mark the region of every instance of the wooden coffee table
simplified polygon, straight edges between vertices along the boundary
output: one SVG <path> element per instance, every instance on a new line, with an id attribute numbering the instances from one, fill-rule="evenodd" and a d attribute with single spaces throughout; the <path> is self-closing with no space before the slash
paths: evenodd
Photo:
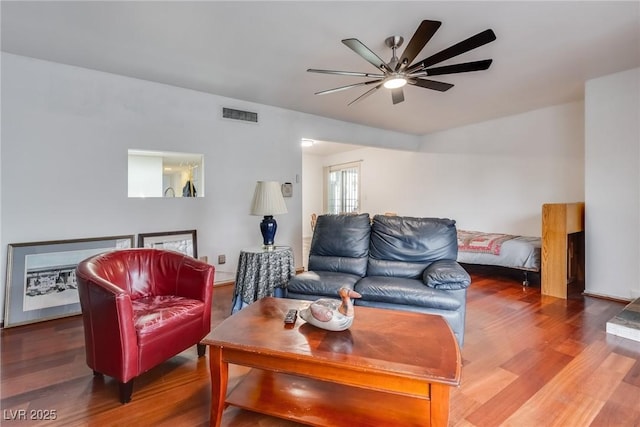
<path id="1" fill-rule="evenodd" d="M 450 387 L 460 384 L 461 358 L 457 341 L 446 321 L 440 316 L 357 306 L 354 323 L 349 330 L 340 332 L 325 331 L 306 323 L 299 316 L 295 325 L 285 327 L 283 318 L 289 308 L 302 309 L 310 303 L 305 301 L 267 297 L 260 300 L 226 319 L 201 342 L 210 347 L 210 366 L 212 390 L 211 426 L 219 426 L 225 406 L 230 405 L 314 426 L 446 426 L 448 421 Z M 253 368 L 228 395 L 227 390 L 229 363 Z"/>

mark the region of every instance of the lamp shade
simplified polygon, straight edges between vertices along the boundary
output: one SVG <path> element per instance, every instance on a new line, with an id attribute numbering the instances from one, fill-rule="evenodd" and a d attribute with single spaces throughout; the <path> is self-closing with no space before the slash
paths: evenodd
<path id="1" fill-rule="evenodd" d="M 251 210 L 251 215 L 262 216 L 269 216 L 287 213 L 287 209 L 281 190 L 279 182 L 275 181 L 258 181 L 256 185 Z"/>

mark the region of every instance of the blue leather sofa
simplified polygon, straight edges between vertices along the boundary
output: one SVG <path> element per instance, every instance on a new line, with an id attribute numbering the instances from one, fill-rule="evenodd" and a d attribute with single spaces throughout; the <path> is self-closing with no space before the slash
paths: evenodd
<path id="1" fill-rule="evenodd" d="M 464 335 L 467 289 L 471 282 L 470 276 L 457 262 L 457 234 L 454 219 L 422 218 L 376 215 L 371 222 L 369 214 L 354 215 L 322 215 L 318 216 L 310 248 L 308 271 L 299 274 L 289 281 L 285 294 L 286 298 L 313 300 L 328 297 L 337 298 L 340 287 L 347 287 L 361 294 L 362 298 L 355 300 L 356 305 L 421 312 L 441 315 L 447 320 L 462 347 Z"/>

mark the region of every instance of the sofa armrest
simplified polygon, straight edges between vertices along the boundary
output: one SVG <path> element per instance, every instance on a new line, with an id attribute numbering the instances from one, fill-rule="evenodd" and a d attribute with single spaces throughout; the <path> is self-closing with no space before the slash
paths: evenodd
<path id="1" fill-rule="evenodd" d="M 423 273 L 423 283 L 430 287 L 443 290 L 456 290 L 468 288 L 471 282 L 470 276 L 458 262 L 454 260 L 438 260 L 428 266 Z"/>

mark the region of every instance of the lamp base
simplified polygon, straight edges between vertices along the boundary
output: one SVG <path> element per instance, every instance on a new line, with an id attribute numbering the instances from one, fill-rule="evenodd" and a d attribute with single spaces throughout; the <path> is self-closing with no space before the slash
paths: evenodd
<path id="1" fill-rule="evenodd" d="M 274 243 L 274 240 L 277 228 L 277 223 L 273 216 L 269 215 L 265 215 L 263 219 L 260 224 L 260 228 L 263 238 L 263 243 L 266 248 L 273 247 Z"/>

